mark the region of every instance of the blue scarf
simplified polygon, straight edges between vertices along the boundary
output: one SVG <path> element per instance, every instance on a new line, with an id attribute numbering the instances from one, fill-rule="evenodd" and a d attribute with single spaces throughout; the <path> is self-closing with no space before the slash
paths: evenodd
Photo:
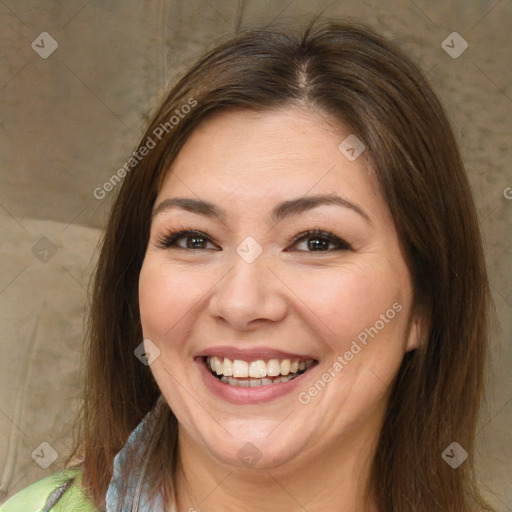
<path id="1" fill-rule="evenodd" d="M 147 495 L 147 483 L 143 482 L 147 462 L 141 459 L 141 454 L 145 446 L 150 440 L 152 432 L 152 425 L 151 421 L 159 403 L 148 413 L 130 435 L 125 445 L 115 457 L 113 473 L 106 495 L 106 512 L 165 512 L 162 496 L 159 495 L 151 502 Z M 135 454 L 135 461 L 131 471 L 127 474 L 127 461 Z M 122 509 L 119 509 L 120 496 L 125 491 L 125 498 Z M 174 506 L 171 512 L 175 512 Z"/>

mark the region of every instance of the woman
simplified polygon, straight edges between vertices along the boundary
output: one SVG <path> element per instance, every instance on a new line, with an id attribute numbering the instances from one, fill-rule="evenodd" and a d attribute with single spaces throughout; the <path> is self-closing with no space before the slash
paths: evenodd
<path id="1" fill-rule="evenodd" d="M 81 441 L 74 450 L 84 462 L 22 491 L 0 510 L 10 512 L 24 498 L 37 495 L 39 501 L 22 510 L 175 510 L 283 510 L 392 512 L 489 511 L 476 486 L 473 449 L 487 347 L 487 313 L 490 299 L 481 240 L 473 200 L 454 137 L 441 104 L 418 69 L 395 46 L 361 25 L 315 23 L 299 36 L 278 30 L 251 31 L 232 39 L 207 54 L 173 87 L 155 116 L 133 156 L 117 174 L 124 180 L 109 220 L 95 279 Z"/>

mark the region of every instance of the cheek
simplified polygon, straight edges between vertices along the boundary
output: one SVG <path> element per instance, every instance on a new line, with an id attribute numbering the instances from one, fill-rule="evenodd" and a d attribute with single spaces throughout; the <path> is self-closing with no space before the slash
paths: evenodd
<path id="1" fill-rule="evenodd" d="M 207 286 L 201 273 L 185 273 L 171 267 L 165 263 L 151 258 L 146 258 L 141 269 L 139 280 L 139 306 L 144 336 L 153 339 L 163 339 L 175 332 L 176 328 L 200 302 Z"/>
<path id="2" fill-rule="evenodd" d="M 354 339 L 367 328 L 373 326 L 387 311 L 391 310 L 388 316 L 396 317 L 393 303 L 402 301 L 404 287 L 398 276 L 389 273 L 388 269 L 375 266 L 362 266 L 350 265 L 332 273 L 332 269 L 316 273 L 310 271 L 297 280 L 296 288 L 298 297 L 305 297 L 304 302 L 321 322 L 316 321 L 321 330 L 325 332 L 329 338 L 339 340 L 340 344 Z"/>

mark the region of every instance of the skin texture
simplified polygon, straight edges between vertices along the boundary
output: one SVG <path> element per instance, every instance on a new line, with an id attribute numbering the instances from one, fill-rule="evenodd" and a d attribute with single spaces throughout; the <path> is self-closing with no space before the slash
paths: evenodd
<path id="1" fill-rule="evenodd" d="M 412 284 L 390 213 L 363 156 L 350 162 L 337 147 L 351 132 L 335 127 L 314 112 L 294 106 L 260 113 L 245 111 L 222 112 L 204 122 L 189 138 L 167 175 L 154 205 L 170 198 L 180 197 L 207 200 L 226 213 L 222 220 L 172 207 L 155 215 L 139 282 L 140 310 L 144 337 L 159 347 L 160 356 L 149 366 L 162 392 L 179 421 L 180 471 L 178 490 L 179 511 L 199 506 L 201 511 L 240 510 L 374 511 L 372 504 L 363 502 L 372 452 L 380 430 L 390 386 L 406 352 L 417 347 L 420 327 L 411 313 Z M 247 348 L 271 348 L 311 356 L 319 363 L 303 376 L 301 385 L 289 394 L 263 404 L 232 404 L 214 395 L 204 383 L 193 355 L 219 345 Z M 269 215 L 276 204 L 286 200 L 334 193 L 357 205 L 369 218 L 341 205 L 323 205 L 273 222 Z M 349 350 L 358 335 L 381 319 L 395 303 L 395 315 L 363 346 L 333 377 L 332 364 Z M 213 242 L 200 240 L 202 249 L 188 248 L 186 237 L 167 248 L 159 247 L 159 240 L 174 230 L 196 229 L 210 236 Z M 293 244 L 295 235 L 314 229 L 330 232 L 350 245 L 323 242 L 314 234 L 309 240 L 329 250 L 309 249 L 307 238 Z M 262 247 L 262 254 L 250 265 L 236 253 L 237 246 L 249 235 Z M 247 442 L 254 444 L 261 458 L 254 467 L 246 467 L 236 455 Z M 306 404 L 297 399 L 331 368 L 331 380 Z"/>

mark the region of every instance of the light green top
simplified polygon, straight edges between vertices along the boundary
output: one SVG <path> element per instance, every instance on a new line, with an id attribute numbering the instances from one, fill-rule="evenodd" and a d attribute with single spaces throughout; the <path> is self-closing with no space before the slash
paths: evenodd
<path id="1" fill-rule="evenodd" d="M 32 484 L 23 489 L 8 499 L 4 504 L 0 505 L 0 512 L 102 512 L 85 495 L 81 487 L 82 476 L 82 472 L 79 466 L 75 466 L 55 473 Z"/>

